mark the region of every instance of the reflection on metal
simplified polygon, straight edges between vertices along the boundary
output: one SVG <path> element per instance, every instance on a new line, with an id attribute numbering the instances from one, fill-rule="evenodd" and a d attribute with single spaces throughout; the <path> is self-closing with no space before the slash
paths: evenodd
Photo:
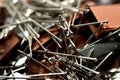
<path id="1" fill-rule="evenodd" d="M 5 6 L 0 7 L 0 79 L 15 80 L 26 80 L 30 79 L 35 80 L 48 80 L 46 79 L 55 80 L 96 80 L 101 79 L 99 80 L 117 79 L 119 74 L 119 68 L 120 66 L 119 61 L 120 61 L 118 56 L 120 45 L 120 28 L 118 27 L 113 29 L 113 27 L 109 26 L 109 19 L 103 19 L 99 21 L 95 10 L 94 12 L 93 6 L 86 5 L 86 3 L 90 3 L 92 0 L 4 0 L 3 5 Z M 105 3 L 108 3 L 109 0 L 106 0 Z M 4 11 L 4 18 L 2 21 L 3 15 Z M 113 4 L 108 6 L 114 6 Z M 117 59 L 116 57 L 117 54 Z"/>

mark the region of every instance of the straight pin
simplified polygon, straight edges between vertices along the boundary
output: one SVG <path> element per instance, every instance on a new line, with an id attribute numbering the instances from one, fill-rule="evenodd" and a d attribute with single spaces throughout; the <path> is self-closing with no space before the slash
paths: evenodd
<path id="1" fill-rule="evenodd" d="M 102 21 L 97 22 L 87 23 L 83 24 L 73 25 L 73 27 L 84 27 L 85 26 L 98 24 L 103 23 L 108 23 L 108 20 L 107 19 Z"/>
<path id="2" fill-rule="evenodd" d="M 30 18 L 30 19 L 33 23 L 41 28 L 48 33 L 59 41 L 61 42 L 62 40 L 53 34 L 48 30 L 38 23 L 34 20 Z"/>
<path id="3" fill-rule="evenodd" d="M 112 50 L 102 61 L 97 65 L 99 66 L 96 66 L 94 70 L 97 70 L 103 63 L 107 58 L 113 54 Z"/>
<path id="4" fill-rule="evenodd" d="M 80 58 L 90 60 L 96 60 L 94 61 L 98 60 L 96 58 L 92 58 L 83 56 L 74 55 L 61 53 L 48 51 L 47 52 L 40 50 L 35 51 L 37 52 L 44 53 L 56 55 L 65 56 L 69 57 Z"/>
<path id="5" fill-rule="evenodd" d="M 19 52 L 32 60 L 39 64 L 44 68 L 51 72 L 54 72 L 48 68 L 48 67 L 37 60 L 31 57 L 24 52 L 20 50 L 16 50 Z"/>

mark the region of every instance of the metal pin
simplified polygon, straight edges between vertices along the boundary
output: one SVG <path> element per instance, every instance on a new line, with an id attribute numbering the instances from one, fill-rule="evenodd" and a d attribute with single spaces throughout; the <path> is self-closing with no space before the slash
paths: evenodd
<path id="1" fill-rule="evenodd" d="M 28 41 L 29 48 L 31 57 L 32 55 L 32 48 L 31 50 L 32 42 L 32 38 L 30 34 L 29 36 L 29 34 L 26 30 L 27 34 L 26 34 L 21 26 L 19 26 L 20 31 L 21 30 L 25 37 Z M 19 22 L 18 19 L 17 22 Z M 23 37 L 23 39 L 24 39 L 24 38 Z"/>
<path id="2" fill-rule="evenodd" d="M 48 51 L 46 49 L 40 42 L 37 38 L 38 36 L 37 35 L 35 36 L 31 30 L 29 29 L 31 28 L 26 27 L 26 28 L 30 33 L 32 36 L 38 43 L 43 49 L 43 50 Z M 19 27 L 20 29 L 24 35 L 27 39 L 29 43 L 29 47 L 31 55 L 32 55 L 32 51 L 30 46 L 32 45 L 32 43 L 31 45 L 32 41 L 30 41 L 28 37 L 26 36 L 22 27 L 20 25 Z M 28 19 L 28 21 L 29 21 L 29 20 Z M 36 34 L 37 34 L 37 33 L 36 32 Z M 36 38 L 36 36 L 37 36 L 37 37 Z"/>
<path id="3" fill-rule="evenodd" d="M 53 71 L 48 68 L 48 67 L 37 60 L 31 57 L 22 51 L 20 50 L 16 50 L 26 56 L 37 63 L 41 65 L 41 67 L 42 67 L 48 70 L 48 71 L 53 72 Z"/>
<path id="4" fill-rule="evenodd" d="M 60 23 L 65 27 L 63 28 L 67 29 L 68 24 L 64 17 L 63 18 L 60 14 L 59 16 L 61 21 Z"/>
<path id="5" fill-rule="evenodd" d="M 94 48 L 93 48 L 89 51 L 88 56 L 89 57 L 91 57 L 94 50 Z"/>
<path id="6" fill-rule="evenodd" d="M 86 44 L 90 42 L 96 33 L 100 30 L 103 25 L 103 22 L 101 22 L 100 25 L 91 36 L 90 36 L 86 42 Z"/>
<path id="7" fill-rule="evenodd" d="M 27 26 L 26 28 L 30 33 L 32 36 L 38 43 L 43 49 L 44 51 L 48 51 L 47 50 L 37 38 L 30 30 Z M 29 39 L 29 38 L 28 37 L 28 39 Z"/>
<path id="8" fill-rule="evenodd" d="M 68 72 L 63 72 L 61 73 L 52 73 L 44 74 L 40 74 L 28 75 L 21 77 L 16 77 L 4 76 L 0 76 L 0 79 L 4 79 L 2 78 L 7 79 L 30 79 L 34 80 L 39 79 L 39 80 L 43 80 L 45 79 L 35 78 L 35 77 L 48 76 L 53 76 L 62 75 L 66 75 L 67 73 Z"/>
<path id="9" fill-rule="evenodd" d="M 55 8 L 51 8 L 47 7 L 46 8 L 42 7 L 38 7 L 32 6 L 28 4 L 26 5 L 35 11 L 47 11 L 47 12 L 51 11 L 55 11 L 61 13 L 66 10 L 68 10 L 74 12 L 78 12 L 79 10 L 73 7 L 68 6 L 70 7 L 66 6 L 63 6 L 61 3 L 61 5 L 57 3 L 54 2 L 53 4 L 53 0 L 51 3 L 51 1 L 46 1 L 46 3 L 49 2 L 47 3 L 51 4 L 58 5 L 53 7 Z M 87 10 L 81 9 L 82 11 L 86 11 Z M 42 5 L 43 5 L 43 4 L 42 3 Z M 52 5 L 52 6 L 53 6 L 54 5 Z"/>
<path id="10" fill-rule="evenodd" d="M 31 58 L 32 56 L 32 47 L 31 49 L 32 45 L 32 38 L 33 37 L 29 36 L 28 42 L 30 54 Z"/>
<path id="11" fill-rule="evenodd" d="M 20 45 L 24 45 L 23 44 L 27 39 L 24 37 L 21 41 Z"/>
<path id="12" fill-rule="evenodd" d="M 63 72 L 61 73 L 53 73 L 43 74 L 39 74 L 29 75 L 27 75 L 31 77 L 35 77 L 46 76 L 53 76 L 60 75 L 64 75 L 68 72 Z"/>
<path id="13" fill-rule="evenodd" d="M 57 44 L 59 48 L 63 48 L 62 47 L 56 39 L 52 37 L 52 38 L 56 44 Z"/>
<path id="14" fill-rule="evenodd" d="M 4 36 L 3 32 L 1 32 L 0 34 L 0 38 L 1 40 Z"/>
<path id="15" fill-rule="evenodd" d="M 93 70 L 87 67 L 80 64 L 74 64 L 81 67 L 87 70 L 96 74 L 99 74 L 100 72 Z"/>
<path id="16" fill-rule="evenodd" d="M 27 25 L 32 33 L 34 33 L 34 35 L 38 38 L 41 36 L 28 24 Z"/>
<path id="17" fill-rule="evenodd" d="M 106 59 L 113 54 L 112 50 L 102 61 L 97 65 L 99 66 L 96 66 L 94 70 L 97 70 Z"/>
<path id="18" fill-rule="evenodd" d="M 9 32 L 15 28 L 13 25 L 11 28 L 11 24 L 12 24 L 14 19 L 16 15 L 16 11 L 14 14 L 15 15 L 13 15 L 11 20 L 10 21 L 8 26 L 10 26 L 2 30 L 2 34 L 0 38 L 0 39 L 7 36 Z"/>
<path id="19" fill-rule="evenodd" d="M 59 23 L 59 20 L 43 20 L 35 19 L 35 21 L 40 22 L 51 23 Z"/>
<path id="20" fill-rule="evenodd" d="M 0 29 L 2 29 L 6 28 L 10 26 L 14 26 L 23 24 L 24 23 L 29 23 L 31 21 L 27 20 L 22 20 L 24 21 L 17 21 L 17 23 L 11 23 L 10 25 L 8 24 L 1 26 L 0 25 Z"/>
<path id="21" fill-rule="evenodd" d="M 71 39 L 70 37 L 69 39 L 70 43 L 72 47 L 76 48 L 76 47 L 72 40 Z"/>
<path id="22" fill-rule="evenodd" d="M 60 15 L 59 15 L 62 22 L 61 21 L 61 25 L 63 25 L 64 26 L 67 31 L 68 29 L 68 33 L 67 36 L 71 36 L 69 35 L 73 33 L 70 28 L 70 22 L 69 20 L 69 25 L 67 22 L 64 17 L 63 17 Z"/>
<path id="23" fill-rule="evenodd" d="M 44 51 L 48 51 L 47 50 L 42 44 L 35 36 L 34 38 L 37 42 L 43 49 Z"/>
<path id="24" fill-rule="evenodd" d="M 118 34 L 120 31 L 120 26 L 117 30 L 109 34 L 103 38 L 97 40 L 89 45 L 90 46 L 91 46 L 97 43 L 109 38 L 113 36 L 114 35 Z"/>
<path id="25" fill-rule="evenodd" d="M 108 23 L 108 20 L 107 19 L 102 21 L 97 22 L 87 23 L 83 24 L 73 25 L 73 27 L 84 27 L 85 26 L 98 24 L 103 23 Z"/>
<path id="26" fill-rule="evenodd" d="M 54 7 L 59 7 L 61 5 L 51 0 L 39 0 L 41 1 L 35 0 L 30 0 L 36 3 L 38 3 L 42 5 L 48 5 Z"/>
<path id="27" fill-rule="evenodd" d="M 61 29 L 65 31 L 66 30 L 68 29 L 66 28 L 65 28 L 61 25 L 57 24 L 57 26 L 61 28 Z"/>
<path id="28" fill-rule="evenodd" d="M 34 20 L 30 18 L 31 21 L 38 26 L 48 33 L 56 39 L 60 41 L 62 41 L 62 40 L 53 34 L 41 25 Z"/>
<path id="29" fill-rule="evenodd" d="M 65 56 L 77 58 L 80 58 L 90 60 L 96 60 L 94 61 L 98 60 L 96 58 L 92 58 L 83 56 L 74 55 L 61 53 L 48 51 L 47 52 L 40 50 L 35 51 L 37 52 L 44 53 L 56 55 Z"/>
<path id="30" fill-rule="evenodd" d="M 16 77 L 4 76 L 0 76 L 0 78 L 1 80 L 8 79 L 34 79 L 36 78 L 32 78 L 25 76 L 27 77 Z"/>
<path id="31" fill-rule="evenodd" d="M 21 70 L 25 69 L 25 66 L 18 68 L 14 70 L 13 69 L 13 73 L 17 72 Z"/>
<path id="32" fill-rule="evenodd" d="M 77 13 L 74 13 L 74 14 L 71 25 L 74 25 L 74 22 L 77 15 Z M 76 9 L 77 8 L 78 9 L 79 8 L 81 4 L 81 0 L 78 0 L 77 3 Z"/>
<path id="33" fill-rule="evenodd" d="M 46 60 L 51 64 L 55 67 L 54 68 L 61 72 L 65 72 L 62 70 L 54 64 L 53 57 L 50 57 L 50 58 L 45 55 L 44 56 L 45 60 Z M 54 71 L 55 73 L 55 70 Z"/>
<path id="34" fill-rule="evenodd" d="M 67 36 L 71 37 L 70 36 L 70 32 L 71 32 L 70 26 L 72 18 L 72 14 L 71 14 L 69 19 L 68 26 Z"/>
<path id="35" fill-rule="evenodd" d="M 4 3 L 4 5 L 7 10 L 10 14 L 11 15 L 13 16 L 14 13 L 10 7 L 10 5 L 9 7 L 7 3 Z"/>
<path id="36" fill-rule="evenodd" d="M 8 69 L 12 68 L 12 66 L 0 66 L 0 69 L 5 69 L 3 70 Z"/>

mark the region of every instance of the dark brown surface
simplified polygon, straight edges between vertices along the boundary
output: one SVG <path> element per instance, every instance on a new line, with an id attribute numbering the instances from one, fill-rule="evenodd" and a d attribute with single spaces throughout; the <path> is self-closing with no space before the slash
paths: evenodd
<path id="1" fill-rule="evenodd" d="M 0 61 L 7 56 L 12 49 L 18 44 L 20 40 L 15 34 L 12 33 L 11 32 L 7 38 L 0 41 Z"/>
<path id="2" fill-rule="evenodd" d="M 50 35 L 48 34 L 46 34 L 42 36 L 39 38 L 39 41 L 42 43 L 40 44 L 44 44 L 51 39 Z M 55 27 L 51 29 L 48 30 L 55 35 L 57 35 L 59 32 L 59 28 L 57 27 Z M 34 44 L 33 42 L 32 50 L 37 50 L 40 46 L 36 41 Z"/>
<path id="3" fill-rule="evenodd" d="M 95 6 L 91 6 L 90 8 L 93 14 L 98 21 L 102 21 L 103 20 L 108 19 L 109 22 L 108 23 L 109 27 L 108 25 L 108 28 L 118 28 L 116 27 L 120 26 L 120 4 L 113 4 L 111 5 L 105 5 Z"/>

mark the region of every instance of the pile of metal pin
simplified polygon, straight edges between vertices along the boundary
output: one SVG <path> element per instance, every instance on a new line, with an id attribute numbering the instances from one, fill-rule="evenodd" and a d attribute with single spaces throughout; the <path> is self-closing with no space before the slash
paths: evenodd
<path id="1" fill-rule="evenodd" d="M 99 22 L 96 22 L 84 23 L 84 19 L 85 15 L 89 12 L 89 9 L 87 5 L 86 8 L 81 8 L 82 4 L 85 3 L 85 0 L 4 0 L 4 1 L 1 8 L 4 8 L 4 20 L 3 18 L 4 23 L 0 26 L 0 45 L 7 39 L 9 39 L 10 35 L 13 34 L 19 39 L 13 49 L 8 52 L 7 51 L 7 56 L 5 56 L 5 58 L 0 58 L 0 76 L 0 80 L 110 80 L 115 79 L 115 73 L 119 73 L 119 69 L 111 70 L 110 71 L 111 67 L 106 67 L 107 63 L 109 63 L 109 59 L 113 59 L 111 57 L 119 53 L 120 43 L 119 41 L 120 37 L 119 38 L 120 34 L 119 35 L 120 30 L 119 28 L 113 31 L 111 31 L 107 33 L 103 36 L 98 38 L 95 37 L 95 35 L 101 28 L 104 24 L 104 23 L 108 23 L 107 19 Z M 91 33 L 93 32 L 87 27 L 90 25 L 97 25 L 98 27 L 95 32 Z M 5 50 L 0 47 L 0 56 L 1 57 L 1 54 L 3 54 Z M 10 40 L 7 44 L 12 45 Z"/>

